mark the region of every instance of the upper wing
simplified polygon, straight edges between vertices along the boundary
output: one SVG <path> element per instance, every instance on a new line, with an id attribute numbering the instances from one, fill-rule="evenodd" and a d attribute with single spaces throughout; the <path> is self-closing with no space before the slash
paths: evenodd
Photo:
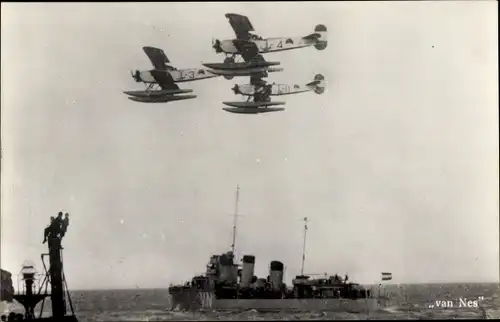
<path id="1" fill-rule="evenodd" d="M 155 69 L 162 70 L 167 69 L 167 68 L 166 64 L 171 62 L 169 60 L 162 49 L 153 47 L 145 46 L 147 47 L 143 47 L 143 49 L 145 53 L 148 57 L 153 65 Z"/>
<path id="2" fill-rule="evenodd" d="M 167 71 L 151 70 L 150 72 L 153 77 L 154 77 L 158 84 L 163 90 L 170 89 L 179 89 L 179 87 L 174 81 L 172 77 Z"/>
<path id="3" fill-rule="evenodd" d="M 254 29 L 251 23 L 248 18 L 248 17 L 242 15 L 230 13 L 227 13 L 225 16 L 228 20 L 236 35 L 237 39 L 246 40 L 250 39 L 250 35 L 249 33 L 250 31 L 254 31 Z"/>

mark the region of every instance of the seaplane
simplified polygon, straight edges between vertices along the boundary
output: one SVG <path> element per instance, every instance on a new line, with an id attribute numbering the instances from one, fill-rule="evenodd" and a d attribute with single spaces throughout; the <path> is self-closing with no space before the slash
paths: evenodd
<path id="1" fill-rule="evenodd" d="M 255 31 L 248 17 L 243 15 L 231 13 L 225 15 L 236 35 L 236 39 L 219 40 L 217 39 L 213 40 L 212 46 L 216 53 L 224 53 L 226 56 L 225 62 L 234 62 L 237 54 L 239 55 L 249 43 L 256 45 L 259 53 L 265 53 L 289 50 L 313 46 L 318 50 L 324 50 L 327 46 L 327 29 L 324 25 L 320 24 L 315 27 L 314 32 L 303 37 L 285 37 L 263 38 L 252 32 Z"/>
<path id="2" fill-rule="evenodd" d="M 270 96 L 279 96 L 302 93 L 306 92 L 313 91 L 317 94 L 324 94 L 326 81 L 323 75 L 317 74 L 312 82 L 302 85 L 275 84 L 275 83 L 269 84 L 260 77 L 258 76 L 252 76 L 250 79 L 250 84 L 235 85 L 232 89 L 236 95 L 242 95 L 247 97 L 247 101 L 222 102 L 229 108 L 223 108 L 224 111 L 240 114 L 255 114 L 271 112 L 283 111 L 284 107 L 276 107 L 274 106 L 285 105 L 285 102 L 271 101 Z"/>
<path id="3" fill-rule="evenodd" d="M 167 64 L 171 63 L 162 49 L 148 46 L 142 48 L 150 60 L 155 69 L 149 70 L 131 72 L 133 79 L 137 82 L 141 82 L 146 85 L 146 89 L 141 91 L 124 91 L 125 95 L 129 95 L 129 99 L 137 102 L 152 103 L 159 103 L 196 98 L 196 95 L 176 95 L 194 92 L 190 89 L 180 89 L 176 83 L 187 82 L 211 78 L 219 76 L 209 72 L 204 68 L 199 68 L 179 69 Z"/>
<path id="4" fill-rule="evenodd" d="M 240 54 L 244 61 L 242 62 L 236 62 L 232 60 L 227 60 L 222 63 L 203 63 L 203 66 L 208 67 L 207 71 L 213 75 L 222 76 L 227 79 L 231 79 L 236 76 L 254 76 L 259 75 L 262 77 L 267 77 L 269 72 L 279 72 L 283 71 L 283 68 L 272 67 L 275 66 L 280 65 L 280 62 L 275 61 L 269 62 L 264 59 L 255 43 L 247 43 L 241 50 Z"/>

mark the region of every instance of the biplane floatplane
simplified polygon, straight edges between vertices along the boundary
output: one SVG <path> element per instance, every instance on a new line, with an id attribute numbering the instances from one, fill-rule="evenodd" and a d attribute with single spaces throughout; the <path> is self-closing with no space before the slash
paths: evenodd
<path id="1" fill-rule="evenodd" d="M 222 102 L 229 108 L 222 108 L 228 112 L 242 114 L 255 114 L 279 111 L 283 111 L 284 107 L 275 107 L 286 103 L 285 102 L 271 101 L 270 97 L 302 93 L 304 92 L 313 91 L 318 94 L 322 94 L 325 89 L 325 78 L 320 74 L 316 75 L 313 81 L 305 85 L 269 84 L 262 78 L 268 77 L 268 72 L 273 71 L 281 71 L 284 69 L 274 69 L 270 67 L 279 64 L 279 62 L 267 62 L 259 52 L 255 43 L 248 43 L 240 53 L 245 62 L 230 62 L 210 64 L 203 64 L 208 68 L 208 72 L 218 75 L 230 76 L 230 78 L 237 76 L 250 76 L 250 84 L 235 85 L 232 89 L 235 94 L 248 97 L 246 101 L 236 101 Z"/>
<path id="2" fill-rule="evenodd" d="M 316 26 L 314 32 L 304 37 L 277 37 L 264 39 L 256 34 L 251 32 L 255 31 L 248 17 L 242 15 L 231 13 L 225 15 L 236 35 L 236 39 L 230 39 L 221 41 L 217 39 L 214 41 L 212 46 L 216 53 L 224 53 L 226 56 L 225 63 L 235 62 L 235 57 L 244 51 L 244 47 L 254 43 L 260 54 L 265 53 L 282 51 L 296 49 L 306 47 L 313 46 L 318 50 L 324 50 L 327 46 L 327 29 L 324 25 L 320 24 Z"/>
<path id="3" fill-rule="evenodd" d="M 226 105 L 231 106 L 228 108 L 222 108 L 226 111 L 234 113 L 247 114 L 254 114 L 278 111 L 283 111 L 285 108 L 275 107 L 271 106 L 284 105 L 286 102 L 274 102 L 269 98 L 272 96 L 278 96 L 302 93 L 312 91 L 318 94 L 324 93 L 325 87 L 325 80 L 322 74 L 317 74 L 312 82 L 303 85 L 275 84 L 277 83 L 268 84 L 265 81 L 258 77 L 251 77 L 250 84 L 235 85 L 232 89 L 235 94 L 240 95 L 247 96 L 247 101 L 243 102 L 222 102 Z M 249 100 L 253 98 L 253 102 Z"/>
<path id="4" fill-rule="evenodd" d="M 303 93 L 313 91 L 317 94 L 324 94 L 325 86 L 325 80 L 322 74 L 317 74 L 312 82 L 302 85 L 277 84 L 275 83 L 269 84 L 259 76 L 250 76 L 250 84 L 236 84 L 232 89 L 235 94 L 248 97 L 246 101 L 226 101 L 222 103 L 230 107 L 222 109 L 228 112 L 240 114 L 257 114 L 270 112 L 283 111 L 284 107 L 275 107 L 281 105 L 285 105 L 284 101 L 271 101 L 271 96 L 279 96 Z"/>
<path id="5" fill-rule="evenodd" d="M 170 62 L 162 49 L 147 46 L 142 48 L 148 57 L 155 69 L 144 71 L 137 70 L 131 73 L 135 81 L 144 83 L 146 86 L 146 90 L 138 91 L 124 91 L 125 95 L 129 95 L 129 99 L 137 102 L 154 103 L 163 103 L 172 101 L 196 98 L 196 95 L 176 95 L 179 94 L 191 93 L 192 89 L 180 89 L 176 83 L 193 81 L 210 78 L 219 76 L 209 72 L 203 68 L 178 69 L 169 65 Z"/>

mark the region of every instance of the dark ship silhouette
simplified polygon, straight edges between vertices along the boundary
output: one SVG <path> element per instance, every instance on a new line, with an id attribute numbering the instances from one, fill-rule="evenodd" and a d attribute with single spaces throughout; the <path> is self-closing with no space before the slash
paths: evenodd
<path id="1" fill-rule="evenodd" d="M 212 255 L 207 265 L 205 274 L 193 277 L 192 280 L 183 285 L 174 285 L 169 287 L 173 307 L 187 310 L 200 309 L 298 309 L 302 308 L 307 310 L 313 307 L 324 309 L 331 307 L 347 306 L 349 310 L 365 307 L 366 301 L 371 300 L 371 292 L 358 284 L 349 282 L 347 274 L 343 280 L 338 274 L 314 278 L 303 273 L 305 257 L 305 244 L 307 229 L 307 216 L 304 220 L 304 246 L 301 275 L 296 275 L 290 288 L 283 282 L 284 270 L 284 264 L 279 261 L 271 261 L 269 265 L 269 275 L 265 278 L 260 278 L 254 275 L 255 255 L 243 255 L 242 260 L 242 265 L 235 264 L 234 248 L 236 229 L 237 208 L 239 196 L 239 187 L 237 187 L 235 221 L 233 228 L 233 242 L 231 251 L 218 255 Z M 314 305 L 309 305 L 315 301 L 301 301 L 303 300 L 320 300 Z"/>
<path id="2" fill-rule="evenodd" d="M 44 274 L 37 274 L 34 265 L 27 261 L 24 263 L 19 276 L 23 282 L 23 286 L 17 292 L 13 294 L 13 298 L 23 306 L 25 310 L 25 314 L 16 314 L 12 312 L 8 318 L 14 321 L 65 322 L 77 322 L 67 285 L 63 270 L 62 252 L 63 248 L 61 243 L 62 235 L 55 233 L 47 238 L 49 253 L 40 254 L 44 269 Z M 46 297 L 51 299 L 52 316 L 48 317 L 42 317 L 43 310 Z M 41 301 L 41 306 L 39 315 L 35 316 L 35 308 Z M 45 257 L 49 257 L 49 268 L 45 263 Z M 51 287 L 51 293 L 48 292 L 49 283 Z M 67 312 L 68 303 L 70 308 L 71 312 Z"/>

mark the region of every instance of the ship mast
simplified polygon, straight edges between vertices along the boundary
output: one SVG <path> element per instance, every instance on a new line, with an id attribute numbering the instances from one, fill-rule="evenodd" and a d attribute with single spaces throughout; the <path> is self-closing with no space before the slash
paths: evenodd
<path id="1" fill-rule="evenodd" d="M 306 217 L 303 218 L 304 224 L 304 232 L 303 249 L 302 262 L 301 273 L 302 277 L 304 274 L 304 266 L 305 260 L 306 242 L 306 236 L 308 227 L 307 226 L 308 218 Z"/>
<path id="2" fill-rule="evenodd" d="M 236 232 L 237 222 L 238 212 L 239 194 L 239 185 L 237 185 L 236 192 L 235 204 L 235 208 L 233 220 L 233 230 L 232 243 L 231 248 L 234 255 L 235 249 Z"/>

